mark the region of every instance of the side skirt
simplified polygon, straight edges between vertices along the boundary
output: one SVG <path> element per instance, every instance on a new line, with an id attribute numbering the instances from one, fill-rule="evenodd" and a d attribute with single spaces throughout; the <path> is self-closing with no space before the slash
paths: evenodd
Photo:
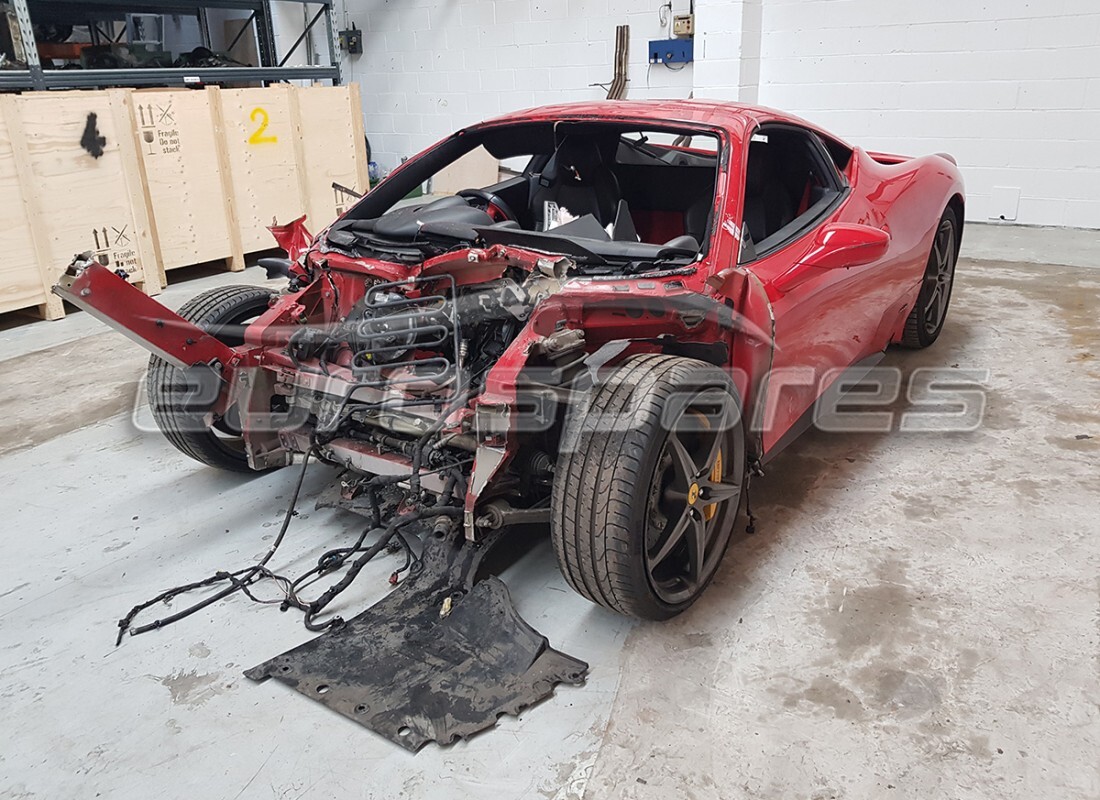
<path id="1" fill-rule="evenodd" d="M 765 465 L 775 458 L 779 453 L 813 425 L 819 407 L 820 397 L 800 417 L 796 423 L 782 436 L 771 449 L 764 454 L 761 463 Z M 862 380 L 885 356 L 885 351 L 873 354 L 850 366 L 832 385 L 836 386 L 842 382 L 853 385 Z"/>

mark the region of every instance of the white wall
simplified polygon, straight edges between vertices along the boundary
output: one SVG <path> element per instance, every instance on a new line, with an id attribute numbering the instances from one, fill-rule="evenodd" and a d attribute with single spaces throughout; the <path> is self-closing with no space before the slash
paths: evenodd
<path id="1" fill-rule="evenodd" d="M 696 4 L 696 53 L 694 97 L 753 103 L 758 102 L 763 4 L 767 0 L 699 0 Z"/>
<path id="2" fill-rule="evenodd" d="M 959 159 L 968 186 L 968 219 L 1016 218 L 1019 223 L 1100 228 L 1100 3 L 1095 0 L 921 0 L 696 0 L 696 63 L 678 72 L 647 64 L 647 40 L 668 37 L 658 17 L 659 0 L 345 0 L 350 19 L 364 30 L 365 55 L 344 59 L 346 79 L 361 83 L 368 133 L 378 162 L 387 168 L 459 127 L 510 110 L 556 102 L 602 98 L 606 92 L 589 84 L 611 80 L 614 27 L 624 22 L 632 27 L 627 98 L 704 97 L 762 103 L 799 114 L 867 148 L 912 154 L 949 151 Z M 689 0 L 673 0 L 676 12 L 686 12 Z"/>
<path id="3" fill-rule="evenodd" d="M 868 0 L 764 0 L 759 98 L 762 103 L 798 113 L 858 144 L 883 150 L 911 154 L 945 151 L 957 156 L 968 188 L 967 218 L 985 220 L 1014 215 L 1013 190 L 1019 189 L 1018 223 L 1100 228 L 1100 4 L 1093 0 L 1000 0 L 980 3 L 963 0 L 925 0 L 909 3 Z"/>
<path id="4" fill-rule="evenodd" d="M 648 64 L 648 40 L 668 37 L 659 20 L 658 3 L 635 0 L 360 0 L 346 0 L 350 20 L 364 30 L 364 55 L 344 58 L 346 80 L 360 82 L 368 135 L 373 149 L 373 159 L 388 168 L 462 126 L 510 111 L 548 103 L 604 99 L 607 91 L 589 84 L 612 81 L 615 26 L 629 23 L 631 32 L 627 96 L 634 99 L 653 97 L 688 97 L 694 83 L 691 64 L 678 71 Z M 673 0 L 676 12 L 686 12 L 689 0 Z"/>

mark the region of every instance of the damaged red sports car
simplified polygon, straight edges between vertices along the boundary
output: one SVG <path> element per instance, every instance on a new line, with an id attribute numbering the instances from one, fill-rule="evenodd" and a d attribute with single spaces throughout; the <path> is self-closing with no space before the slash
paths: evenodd
<path id="1" fill-rule="evenodd" d="M 513 114 L 459 131 L 404 164 L 313 240 L 297 224 L 277 229 L 290 258 L 265 265 L 289 278 L 283 292 L 248 286 L 215 289 L 173 314 L 91 260 L 76 260 L 56 291 L 150 347 L 149 395 L 155 419 L 172 445 L 199 461 L 229 470 L 263 470 L 290 465 L 296 453 L 342 468 L 338 502 L 366 516 L 376 540 L 339 556 L 349 583 L 362 559 L 395 540 L 418 554 L 422 595 L 386 612 L 436 622 L 457 615 L 488 581 L 474 582 L 475 556 L 455 556 L 487 545 L 508 529 L 522 535 L 548 527 L 562 572 L 577 592 L 608 609 L 648 619 L 665 619 L 688 608 L 714 576 L 740 513 L 749 478 L 805 426 L 819 397 L 848 369 L 873 363 L 891 344 L 922 348 L 936 341 L 946 317 L 963 222 L 964 195 L 959 173 L 949 156 L 905 157 L 865 152 L 804 121 L 770 109 L 702 101 L 567 104 Z M 422 721 L 404 706 L 368 724 L 408 747 L 484 728 Z M 405 199 L 443 174 L 461 174 L 467 158 L 501 165 L 496 182 L 436 198 Z M 523 706 L 561 680 L 579 680 L 585 665 L 568 659 L 542 671 L 543 687 L 493 701 L 496 709 Z M 415 533 L 452 549 L 430 557 L 406 539 Z M 330 594 L 302 605 L 314 629 Z M 353 718 L 371 703 L 343 699 L 333 705 Z M 261 672 L 281 677 L 294 664 L 276 659 Z"/>

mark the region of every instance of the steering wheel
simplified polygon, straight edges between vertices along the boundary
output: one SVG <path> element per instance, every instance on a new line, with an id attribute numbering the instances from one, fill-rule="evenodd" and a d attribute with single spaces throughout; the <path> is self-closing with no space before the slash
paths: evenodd
<path id="1" fill-rule="evenodd" d="M 495 222 L 512 221 L 518 221 L 517 216 L 503 199 L 496 194 L 488 190 L 471 188 L 457 192 L 457 196 L 467 200 L 475 200 L 477 207 L 483 207 L 486 212 Z"/>

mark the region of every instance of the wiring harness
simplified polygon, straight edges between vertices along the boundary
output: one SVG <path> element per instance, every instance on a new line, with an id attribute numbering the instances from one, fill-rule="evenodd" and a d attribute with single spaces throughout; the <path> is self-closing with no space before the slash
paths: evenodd
<path id="1" fill-rule="evenodd" d="M 418 466 L 420 459 L 415 459 L 412 473 L 396 475 L 374 476 L 361 484 L 370 508 L 369 523 L 351 545 L 328 550 L 320 556 L 316 565 L 301 575 L 293 578 L 273 572 L 268 565 L 284 541 L 294 516 L 311 458 L 317 453 L 314 445 L 305 454 L 286 513 L 279 531 L 264 556 L 256 564 L 234 571 L 218 571 L 206 578 L 171 588 L 148 600 L 133 607 L 118 623 L 117 647 L 127 632 L 136 635 L 159 629 L 185 618 L 239 591 L 255 603 L 279 605 L 282 611 L 293 607 L 304 612 L 306 627 L 312 631 L 322 631 L 343 623 L 338 615 L 322 623 L 317 622 L 318 614 L 352 584 L 366 564 L 385 551 L 405 552 L 405 563 L 390 575 L 389 583 L 396 586 L 402 574 L 416 565 L 420 558 L 404 529 L 415 523 L 434 522 L 437 531 L 445 535 L 452 527 L 450 521 L 462 516 L 462 507 L 453 504 L 460 477 L 456 472 L 469 464 L 470 459 L 432 471 L 448 472 L 443 492 L 433 505 L 399 514 L 383 527 L 376 492 L 404 481 L 418 486 L 421 472 Z M 167 603 L 182 594 L 220 584 L 226 584 L 214 593 L 177 612 L 141 625 L 132 624 L 140 613 L 160 603 Z M 301 591 L 342 567 L 355 557 L 347 571 L 340 579 L 313 601 L 303 599 Z M 283 597 L 272 599 L 258 598 L 253 590 L 263 580 L 274 581 L 282 591 Z M 432 432 L 428 432 L 418 443 L 421 451 Z M 365 544 L 373 533 L 378 537 L 369 545 Z"/>

